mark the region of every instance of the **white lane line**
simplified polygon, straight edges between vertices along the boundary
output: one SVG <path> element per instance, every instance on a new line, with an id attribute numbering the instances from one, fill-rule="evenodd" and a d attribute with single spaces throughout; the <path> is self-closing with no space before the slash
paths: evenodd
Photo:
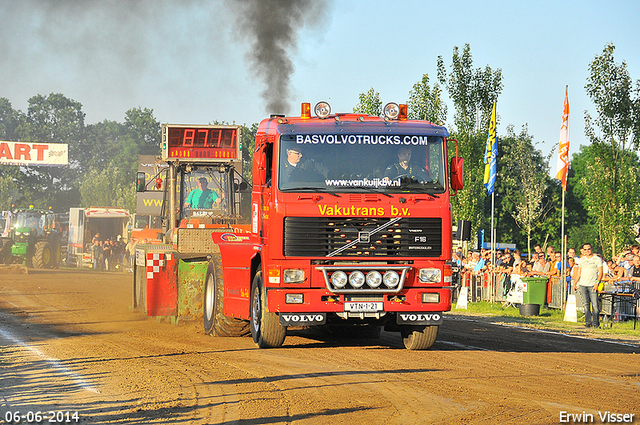
<path id="1" fill-rule="evenodd" d="M 486 321 L 462 317 L 457 317 L 453 315 L 449 315 L 445 318 L 450 319 L 480 323 L 488 323 L 492 325 L 529 331 L 543 333 L 570 338 L 582 339 L 586 340 L 602 342 L 617 345 L 621 345 L 635 348 L 639 348 L 639 344 L 628 343 L 612 340 L 571 334 L 560 331 L 554 331 L 542 329 L 531 328 L 523 326 L 509 324 L 490 321 Z"/>
<path id="2" fill-rule="evenodd" d="M 49 363 L 64 374 L 68 376 L 78 385 L 85 390 L 98 394 L 100 392 L 78 374 L 67 368 L 56 359 L 47 356 L 38 349 L 27 344 L 16 337 L 6 330 L 0 329 L 0 336 L 13 343 L 27 349 Z"/>
<path id="3" fill-rule="evenodd" d="M 493 351 L 491 350 L 479 347 L 467 345 L 455 342 L 449 341 L 437 340 L 437 343 L 440 343 L 450 345 L 459 348 L 475 351 Z"/>
<path id="4" fill-rule="evenodd" d="M 582 339 L 607 343 L 612 344 L 620 345 L 637 348 L 640 345 L 612 340 L 611 340 L 568 334 L 560 332 L 541 329 L 531 328 L 515 325 L 506 324 L 494 322 L 490 322 L 490 323 L 498 326 L 507 327 L 530 331 L 549 334 L 559 336 L 570 338 Z"/>

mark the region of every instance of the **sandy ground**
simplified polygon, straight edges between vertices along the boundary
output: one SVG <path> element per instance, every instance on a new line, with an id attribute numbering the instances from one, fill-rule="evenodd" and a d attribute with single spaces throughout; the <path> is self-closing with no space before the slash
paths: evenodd
<path id="1" fill-rule="evenodd" d="M 35 418 L 36 411 L 44 414 L 43 423 L 64 422 L 76 412 L 80 423 L 197 424 L 550 424 L 583 422 L 606 423 L 605 412 L 633 415 L 632 423 L 640 423 L 640 336 L 614 340 L 601 339 L 592 331 L 581 330 L 574 335 L 516 327 L 497 323 L 492 320 L 456 314 L 447 316 L 432 350 L 420 352 L 404 351 L 399 335 L 383 332 L 380 339 L 337 339 L 319 330 L 290 330 L 283 348 L 262 351 L 248 338 L 213 338 L 203 334 L 201 323 L 171 323 L 150 318 L 131 310 L 131 274 L 68 270 L 41 271 L 29 270 L 29 274 L 0 274 L 0 422 L 13 419 L 15 412 Z"/>

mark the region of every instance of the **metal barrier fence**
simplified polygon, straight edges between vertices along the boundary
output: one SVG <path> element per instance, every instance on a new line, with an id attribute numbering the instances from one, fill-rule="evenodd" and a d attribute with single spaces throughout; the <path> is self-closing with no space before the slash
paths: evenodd
<path id="1" fill-rule="evenodd" d="M 458 289 L 454 293 L 454 302 L 457 301 L 459 290 L 463 287 L 469 288 L 468 293 L 468 302 L 475 302 L 485 301 L 490 302 L 506 302 L 505 286 L 510 287 L 510 276 L 503 273 L 485 272 L 459 271 Z M 552 276 L 547 286 L 546 301 L 549 308 L 563 309 L 567 298 L 567 291 L 566 281 L 560 277 Z"/>

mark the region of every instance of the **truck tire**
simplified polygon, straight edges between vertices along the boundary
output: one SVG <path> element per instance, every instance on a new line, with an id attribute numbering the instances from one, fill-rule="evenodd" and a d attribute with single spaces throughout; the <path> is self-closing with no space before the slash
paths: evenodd
<path id="1" fill-rule="evenodd" d="M 409 350 L 427 350 L 435 343 L 438 331 L 438 326 L 434 325 L 429 326 L 402 326 L 401 332 L 405 348 Z"/>
<path id="2" fill-rule="evenodd" d="M 212 259 L 209 263 L 205 279 L 204 294 L 204 302 L 203 321 L 205 333 L 213 336 L 224 337 L 231 337 L 244 336 L 249 333 L 249 326 L 247 321 L 234 318 L 223 314 L 223 301 L 224 287 L 221 257 L 219 253 L 212 255 Z"/>
<path id="3" fill-rule="evenodd" d="M 50 268 L 53 260 L 54 253 L 53 253 L 51 244 L 47 241 L 40 241 L 36 243 L 34 253 L 32 260 L 32 264 L 34 268 L 39 269 Z"/>
<path id="4" fill-rule="evenodd" d="M 286 328 L 280 324 L 278 314 L 267 312 L 267 298 L 266 293 L 263 287 L 262 273 L 260 270 L 255 276 L 251 288 L 251 297 L 250 301 L 251 307 L 251 318 L 250 322 L 251 334 L 254 341 L 260 348 L 277 348 L 283 345 L 286 335 Z"/>

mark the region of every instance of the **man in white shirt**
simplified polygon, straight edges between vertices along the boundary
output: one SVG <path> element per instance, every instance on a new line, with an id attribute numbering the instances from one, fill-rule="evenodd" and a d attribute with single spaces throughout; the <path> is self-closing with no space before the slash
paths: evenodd
<path id="1" fill-rule="evenodd" d="M 603 276 L 603 266 L 602 261 L 599 256 L 593 254 L 591 245 L 587 243 L 582 246 L 581 251 L 580 264 L 576 265 L 577 269 L 575 276 L 574 290 L 579 290 L 581 294 L 583 303 L 585 318 L 585 327 L 599 327 L 598 289 L 598 285 Z"/>

